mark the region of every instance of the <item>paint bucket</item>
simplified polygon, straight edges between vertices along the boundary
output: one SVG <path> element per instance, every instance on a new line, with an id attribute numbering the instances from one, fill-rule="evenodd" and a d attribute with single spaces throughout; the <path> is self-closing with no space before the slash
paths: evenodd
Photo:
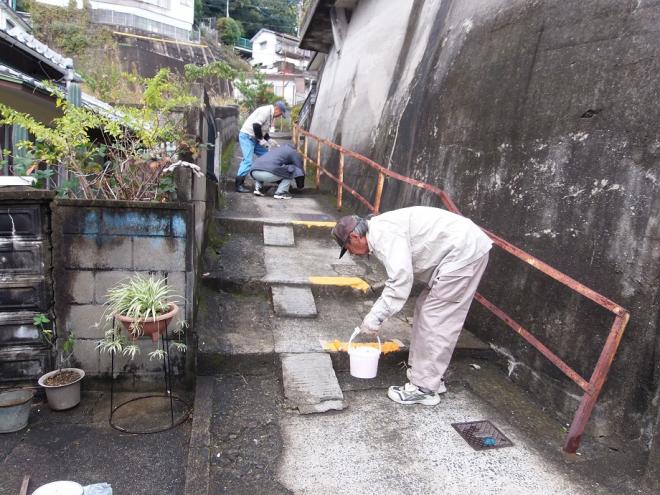
<path id="1" fill-rule="evenodd" d="M 380 339 L 377 335 L 379 347 L 377 349 L 370 347 L 351 347 L 352 340 L 360 333 L 360 329 L 356 328 L 350 338 L 348 345 L 348 351 L 350 363 L 350 375 L 357 378 L 367 379 L 376 378 L 378 369 L 378 363 L 382 347 Z"/>
<path id="2" fill-rule="evenodd" d="M 32 495 L 84 495 L 84 490 L 83 486 L 75 482 L 69 481 L 57 481 L 43 485 L 33 492 Z"/>

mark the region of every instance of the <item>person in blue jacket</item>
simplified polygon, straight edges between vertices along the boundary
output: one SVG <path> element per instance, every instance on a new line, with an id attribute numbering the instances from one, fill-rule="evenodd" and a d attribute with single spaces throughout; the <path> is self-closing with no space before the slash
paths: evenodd
<path id="1" fill-rule="evenodd" d="M 274 199 L 291 199 L 291 195 L 289 191 L 292 185 L 298 189 L 304 188 L 304 180 L 305 176 L 303 168 L 303 162 L 301 154 L 297 152 L 292 145 L 287 144 L 282 146 L 273 148 L 265 154 L 259 157 L 253 162 L 250 173 L 255 182 L 254 194 L 257 196 L 264 196 L 264 184 L 271 183 L 277 184 L 277 189 L 274 195 Z"/>

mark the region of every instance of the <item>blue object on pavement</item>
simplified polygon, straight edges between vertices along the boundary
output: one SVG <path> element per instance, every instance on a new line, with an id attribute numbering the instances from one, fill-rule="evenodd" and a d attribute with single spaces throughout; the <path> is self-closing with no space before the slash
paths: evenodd
<path id="1" fill-rule="evenodd" d="M 484 446 L 495 446 L 497 443 L 496 439 L 492 437 L 489 436 L 484 438 L 483 441 Z"/>

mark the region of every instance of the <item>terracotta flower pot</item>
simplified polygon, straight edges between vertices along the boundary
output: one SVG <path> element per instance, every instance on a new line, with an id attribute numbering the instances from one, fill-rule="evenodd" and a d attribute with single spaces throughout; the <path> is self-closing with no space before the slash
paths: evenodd
<path id="1" fill-rule="evenodd" d="M 154 318 L 143 319 L 139 321 L 138 327 L 141 334 L 151 336 L 152 342 L 157 342 L 161 333 L 165 332 L 169 323 L 178 312 L 179 308 L 175 303 L 169 303 L 170 311 Z M 132 324 L 136 321 L 132 318 L 117 314 L 114 317 L 121 322 L 124 327 L 129 333 L 130 338 L 134 341 Z"/>

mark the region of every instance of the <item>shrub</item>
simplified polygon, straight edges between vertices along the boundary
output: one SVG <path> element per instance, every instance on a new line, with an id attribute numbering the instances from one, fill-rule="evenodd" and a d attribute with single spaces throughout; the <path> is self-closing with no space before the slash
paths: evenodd
<path id="1" fill-rule="evenodd" d="M 223 17 L 218 19 L 216 26 L 221 40 L 225 44 L 231 46 L 237 44 L 242 34 L 242 29 L 239 23 L 231 18 Z"/>

